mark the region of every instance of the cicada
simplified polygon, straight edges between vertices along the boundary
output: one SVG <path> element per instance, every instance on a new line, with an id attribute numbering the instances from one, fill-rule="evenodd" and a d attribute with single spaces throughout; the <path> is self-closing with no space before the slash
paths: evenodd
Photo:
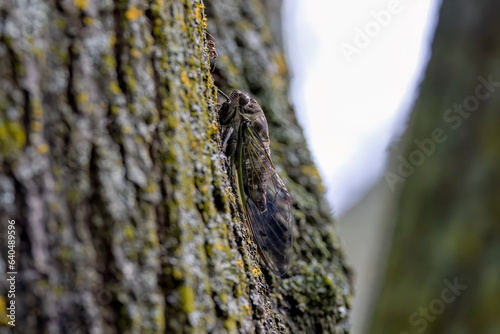
<path id="1" fill-rule="evenodd" d="M 280 276 L 285 274 L 290 264 L 292 237 L 291 198 L 283 182 L 276 171 L 271 158 L 268 125 L 263 111 L 257 101 L 248 94 L 234 89 L 229 96 L 218 90 L 228 100 L 222 104 L 219 111 L 219 117 L 222 128 L 222 149 L 228 159 L 230 176 L 235 186 L 246 223 L 252 234 L 259 253 L 261 257 L 271 271 Z"/>

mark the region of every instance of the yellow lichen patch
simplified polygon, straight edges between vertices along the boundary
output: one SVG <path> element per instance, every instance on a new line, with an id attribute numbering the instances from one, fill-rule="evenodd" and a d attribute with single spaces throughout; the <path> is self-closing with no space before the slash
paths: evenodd
<path id="1" fill-rule="evenodd" d="M 225 251 L 225 247 L 222 245 L 218 244 L 214 247 L 218 250 L 221 251 Z"/>
<path id="2" fill-rule="evenodd" d="M 103 62 L 105 66 L 105 68 L 109 71 L 114 71 L 116 68 L 116 59 L 110 55 L 105 55 L 103 58 Z M 112 38 L 115 42 L 115 37 L 111 37 L 110 40 L 110 42 Z M 114 43 L 112 43 L 112 46 L 114 46 Z"/>
<path id="3" fill-rule="evenodd" d="M 87 9 L 88 5 L 88 1 L 86 0 L 74 0 L 74 6 L 80 9 L 80 10 L 84 10 Z"/>
<path id="4" fill-rule="evenodd" d="M 121 90 L 117 82 L 113 82 L 112 84 L 111 82 L 110 88 L 111 92 L 116 95 L 119 95 L 121 92 Z"/>
<path id="5" fill-rule="evenodd" d="M 41 119 L 43 116 L 43 110 L 39 102 L 37 101 L 33 103 L 33 117 L 36 118 Z"/>
<path id="6" fill-rule="evenodd" d="M 226 329 L 227 329 L 229 333 L 233 333 L 237 332 L 237 324 L 236 319 L 233 318 L 235 317 L 231 317 L 224 321 Z"/>
<path id="7" fill-rule="evenodd" d="M 137 83 L 136 82 L 134 73 L 132 68 L 130 67 L 126 67 L 124 71 L 126 73 L 127 83 L 128 85 L 126 86 L 132 90 L 135 88 Z"/>
<path id="8" fill-rule="evenodd" d="M 206 248 L 206 252 L 208 256 L 208 257 L 212 257 L 213 255 L 212 250 L 212 246 L 210 245 L 208 245 L 204 248 Z"/>
<path id="9" fill-rule="evenodd" d="M 125 14 L 126 19 L 130 21 L 135 21 L 144 14 L 142 10 L 138 10 L 136 7 L 132 7 L 128 9 Z"/>
<path id="10" fill-rule="evenodd" d="M 177 280 L 181 280 L 183 276 L 183 274 L 181 270 L 177 268 L 173 270 L 173 277 Z"/>
<path id="11" fill-rule="evenodd" d="M 51 202 L 49 205 L 50 211 L 52 212 L 56 212 L 60 210 L 60 203 L 56 202 Z"/>
<path id="12" fill-rule="evenodd" d="M 325 190 L 321 182 L 320 174 L 319 173 L 317 169 L 314 165 L 303 165 L 305 166 L 301 166 L 301 174 L 308 176 L 316 181 L 318 187 L 321 192 L 324 192 Z"/>
<path id="13" fill-rule="evenodd" d="M 157 332 L 162 333 L 164 332 L 165 326 L 165 320 L 163 307 L 160 307 L 158 305 L 157 310 L 154 311 L 156 316 L 154 317 L 154 321 L 157 326 L 158 330 Z"/>
<path id="14" fill-rule="evenodd" d="M 198 9 L 200 9 L 200 15 L 202 18 L 203 29 L 206 30 L 207 28 L 207 19 L 205 15 L 204 14 L 205 7 L 202 3 L 198 8 L 197 6 L 197 11 L 196 15 L 199 15 L 198 14 Z M 198 16 L 197 17 L 197 19 L 199 19 Z"/>
<path id="15" fill-rule="evenodd" d="M 202 17 L 201 10 L 199 6 L 197 6 L 195 10 L 195 16 L 197 20 L 197 21 L 201 21 Z"/>
<path id="16" fill-rule="evenodd" d="M 49 285 L 47 280 L 41 280 L 37 282 L 35 287 L 38 289 L 43 290 L 49 289 L 50 286 Z"/>
<path id="17" fill-rule="evenodd" d="M 133 48 L 130 52 L 131 56 L 135 58 L 136 59 L 140 59 L 142 57 L 142 53 L 137 49 Z"/>
<path id="18" fill-rule="evenodd" d="M 301 173 L 304 175 L 312 177 L 317 179 L 320 178 L 320 177 L 319 173 L 317 169 L 314 165 L 304 165 L 302 166 L 301 167 Z"/>
<path id="19" fill-rule="evenodd" d="M 37 150 L 40 155 L 44 155 L 48 153 L 49 149 L 49 146 L 45 143 L 42 144 L 37 147 Z"/>
<path id="20" fill-rule="evenodd" d="M 33 121 L 31 124 L 31 130 L 34 132 L 41 132 L 43 128 L 43 126 L 41 122 L 37 121 Z"/>
<path id="21" fill-rule="evenodd" d="M 125 237 L 129 240 L 133 240 L 135 235 L 133 227 L 129 225 L 124 230 Z"/>
<path id="22" fill-rule="evenodd" d="M 58 19 L 56 22 L 56 25 L 58 29 L 62 31 L 63 30 L 66 28 L 66 23 L 67 23 L 66 21 L 62 19 Z"/>
<path id="23" fill-rule="evenodd" d="M 217 134 L 217 133 L 219 129 L 217 125 L 213 124 L 212 123 L 209 127 L 208 132 L 208 136 L 211 137 L 216 134 Z"/>
<path id="24" fill-rule="evenodd" d="M 155 0 L 153 5 L 152 6 L 152 7 L 156 7 L 157 5 L 157 8 L 156 9 L 160 11 L 164 10 L 165 6 L 165 2 L 162 0 Z"/>
<path id="25" fill-rule="evenodd" d="M 20 124 L 16 123 L 4 123 L 0 122 L 0 152 L 5 155 L 9 153 L 15 153 L 22 149 L 26 142 L 26 135 L 24 131 Z"/>
<path id="26" fill-rule="evenodd" d="M 122 131 L 125 134 L 131 134 L 133 132 L 133 128 L 130 126 L 123 126 Z"/>
<path id="27" fill-rule="evenodd" d="M 288 74 L 288 70 L 284 56 L 282 53 L 275 53 L 273 57 L 273 60 L 276 65 L 277 65 L 278 73 L 282 75 L 286 75 Z"/>
<path id="28" fill-rule="evenodd" d="M 65 289 L 61 286 L 54 286 L 52 290 L 53 293 L 57 295 L 60 295 L 65 292 Z"/>
<path id="29" fill-rule="evenodd" d="M 153 182 L 149 182 L 145 189 L 143 190 L 147 193 L 155 193 L 159 191 L 159 186 Z"/>
<path id="30" fill-rule="evenodd" d="M 39 62 L 44 62 L 46 58 L 46 56 L 42 50 L 38 48 L 34 48 L 30 51 L 32 51 L 32 53 L 36 58 Z"/>
<path id="31" fill-rule="evenodd" d="M 83 23 L 87 26 L 93 26 L 94 22 L 94 21 L 91 17 L 85 16 L 83 19 Z"/>
<path id="32" fill-rule="evenodd" d="M 273 88 L 279 90 L 284 88 L 286 84 L 286 82 L 283 78 L 283 77 L 279 75 L 275 75 L 273 76 L 272 76 L 271 80 Z"/>
<path id="33" fill-rule="evenodd" d="M 111 104 L 110 109 L 111 114 L 115 116 L 119 114 L 120 110 L 120 108 L 114 105 L 112 105 Z"/>
<path id="34" fill-rule="evenodd" d="M 81 94 L 77 94 L 76 99 L 77 103 L 82 104 L 84 104 L 88 102 L 89 101 L 89 97 L 87 93 L 79 93 Z"/>
<path id="35" fill-rule="evenodd" d="M 260 35 L 264 44 L 264 45 L 272 43 L 273 39 L 272 33 L 270 28 L 266 26 L 263 26 L 261 30 L 261 31 Z"/>
<path id="36" fill-rule="evenodd" d="M 235 262 L 237 263 L 236 264 L 242 268 L 243 269 L 244 269 L 244 265 L 243 261 L 239 260 Z"/>
<path id="37" fill-rule="evenodd" d="M 59 258 L 63 260 L 67 260 L 71 259 L 72 255 L 71 250 L 67 248 L 64 248 L 60 250 L 59 254 Z"/>
<path id="38" fill-rule="evenodd" d="M 179 289 L 180 295 L 180 299 L 181 307 L 184 312 L 189 313 L 193 312 L 195 309 L 194 303 L 195 301 L 195 295 L 194 291 L 191 287 L 187 286 L 181 286 Z"/>
<path id="39" fill-rule="evenodd" d="M 153 246 L 156 250 L 158 246 L 159 248 L 159 243 L 158 236 L 156 232 L 157 231 L 152 229 L 149 231 L 148 238 L 152 246 Z"/>
<path id="40" fill-rule="evenodd" d="M 260 276 L 262 273 L 261 269 L 260 268 L 257 268 L 253 269 L 253 275 L 256 277 Z"/>
<path id="41" fill-rule="evenodd" d="M 180 30 L 182 34 L 185 34 L 187 30 L 187 27 L 184 21 L 181 21 L 180 23 L 181 27 Z"/>
<path id="42" fill-rule="evenodd" d="M 190 86 L 189 84 L 190 82 L 189 77 L 188 77 L 186 72 L 184 71 L 182 71 L 181 76 L 181 81 L 184 85 L 189 86 Z"/>

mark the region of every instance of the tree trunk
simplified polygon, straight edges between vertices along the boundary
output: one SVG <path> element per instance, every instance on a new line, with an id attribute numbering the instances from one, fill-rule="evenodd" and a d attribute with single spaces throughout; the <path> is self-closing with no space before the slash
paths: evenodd
<path id="1" fill-rule="evenodd" d="M 401 191 L 394 216 L 396 227 L 384 280 L 373 318 L 371 333 L 500 333 L 500 319 L 497 314 L 500 307 L 500 224 L 500 33 L 500 3 L 494 0 L 456 1 L 444 0 L 433 45 L 432 54 L 408 128 L 401 144 L 402 150 L 387 174 L 390 185 Z"/>
<path id="2" fill-rule="evenodd" d="M 221 89 L 237 88 L 251 93 L 264 108 L 269 124 L 274 162 L 292 196 L 294 224 L 293 264 L 286 277 L 279 278 L 270 273 L 259 258 L 254 242 L 239 215 L 219 150 L 220 138 L 216 107 L 216 90 L 211 74 L 205 35 L 205 8 L 201 0 L 155 1 L 8 1 L 1 4 L 0 41 L 0 203 L 2 240 L 7 240 L 8 223 L 15 220 L 16 252 L 15 328 L 21 333 L 139 333 L 312 332 L 348 333 L 348 318 L 352 291 L 328 205 L 324 200 L 321 182 L 287 97 L 288 74 L 280 39 L 279 21 L 280 1 L 219 1 L 207 7 L 210 33 L 215 36 L 219 56 L 214 76 Z M 0 264 L 1 274 L 0 325 L 12 321 L 3 314 L 11 299 L 7 297 L 8 245 L 2 241 Z"/>

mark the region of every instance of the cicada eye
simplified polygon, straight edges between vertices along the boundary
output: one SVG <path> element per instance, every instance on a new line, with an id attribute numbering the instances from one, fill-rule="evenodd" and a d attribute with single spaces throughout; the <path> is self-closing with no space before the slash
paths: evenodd
<path id="1" fill-rule="evenodd" d="M 239 100 L 239 105 L 241 106 L 245 106 L 249 104 L 250 102 L 250 96 L 247 94 L 244 93 L 240 95 Z"/>
<path id="2" fill-rule="evenodd" d="M 231 101 L 236 102 L 236 105 L 239 106 L 246 106 L 250 103 L 251 99 L 249 95 L 249 94 L 241 92 L 242 91 L 237 90 L 233 90 L 230 95 L 229 97 Z"/>
<path id="3" fill-rule="evenodd" d="M 226 125 L 230 123 L 235 114 L 235 110 L 234 108 L 230 108 L 230 105 L 226 102 L 224 103 L 223 103 L 219 111 L 219 118 L 221 125 Z"/>

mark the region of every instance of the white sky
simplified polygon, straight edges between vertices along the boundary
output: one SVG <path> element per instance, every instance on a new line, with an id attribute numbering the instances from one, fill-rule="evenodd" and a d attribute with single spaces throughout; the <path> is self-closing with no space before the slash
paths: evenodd
<path id="1" fill-rule="evenodd" d="M 438 0 L 364 0 L 350 1 L 328 0 L 285 0 L 283 12 L 288 56 L 293 77 L 291 99 L 296 108 L 299 120 L 304 128 L 308 142 L 328 190 L 328 198 L 337 214 L 342 214 L 374 184 L 383 173 L 387 156 L 386 150 L 391 139 L 403 129 L 417 90 L 427 60 L 439 4 Z M 341 44 L 359 48 L 348 58 L 341 49 Z M 380 15 L 383 25 L 377 22 L 373 14 L 383 12 L 391 15 Z M 368 40 L 359 37 L 359 30 L 366 32 L 368 27 Z"/>

